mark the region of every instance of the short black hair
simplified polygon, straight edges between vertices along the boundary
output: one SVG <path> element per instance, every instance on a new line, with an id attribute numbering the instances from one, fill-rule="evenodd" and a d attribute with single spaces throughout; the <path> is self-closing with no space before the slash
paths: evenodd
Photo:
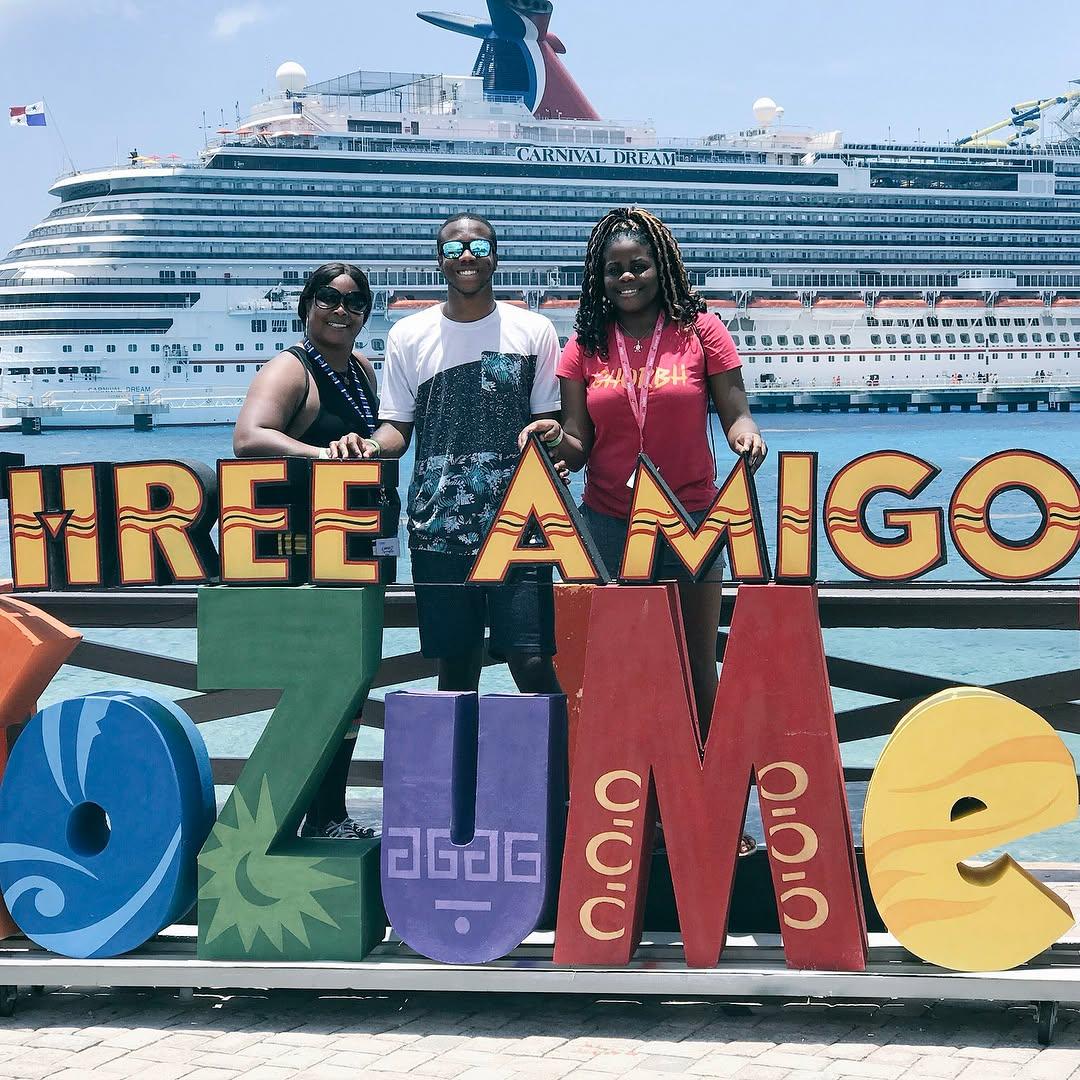
<path id="1" fill-rule="evenodd" d="M 297 310 L 301 323 L 305 324 L 316 289 L 329 284 L 339 276 L 346 275 L 352 279 L 363 297 L 365 309 L 363 319 L 365 323 L 369 317 L 373 306 L 373 295 L 366 275 L 358 266 L 342 262 L 332 262 L 321 265 L 309 275 L 298 299 Z"/>
<path id="2" fill-rule="evenodd" d="M 465 220 L 474 221 L 484 226 L 489 231 L 493 251 L 497 251 L 498 245 L 496 229 L 487 218 L 477 213 L 467 212 L 461 212 L 448 217 L 440 226 L 436 235 L 436 245 L 438 250 L 442 235 L 448 226 L 457 222 Z"/>

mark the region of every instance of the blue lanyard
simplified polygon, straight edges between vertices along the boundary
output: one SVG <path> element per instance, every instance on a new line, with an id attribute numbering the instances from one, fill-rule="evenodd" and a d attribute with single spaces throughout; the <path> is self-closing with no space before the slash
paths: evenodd
<path id="1" fill-rule="evenodd" d="M 351 379 L 358 392 L 355 396 L 340 376 L 328 363 L 310 341 L 305 338 L 303 346 L 309 357 L 320 369 L 354 412 L 363 429 L 357 433 L 364 437 L 370 436 L 374 432 L 376 424 L 372 410 L 364 391 L 359 362 L 351 354 L 348 362 Z"/>

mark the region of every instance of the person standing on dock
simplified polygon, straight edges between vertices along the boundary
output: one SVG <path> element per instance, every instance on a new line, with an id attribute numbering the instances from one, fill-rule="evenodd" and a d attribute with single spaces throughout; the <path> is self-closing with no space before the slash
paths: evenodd
<path id="1" fill-rule="evenodd" d="M 379 407 L 374 370 L 368 359 L 354 352 L 355 340 L 370 315 L 374 299 L 365 273 L 354 265 L 339 262 L 324 264 L 310 274 L 298 299 L 297 314 L 306 331 L 303 341 L 274 357 L 254 377 L 237 420 L 233 441 L 236 457 L 287 456 L 330 458 L 331 448 L 345 435 L 356 432 L 371 435 Z M 351 839 L 374 835 L 350 817 L 346 809 L 347 776 L 360 726 L 359 713 L 330 765 L 305 816 L 301 835 Z"/>
<path id="2" fill-rule="evenodd" d="M 521 444 L 532 431 L 560 447 L 560 453 L 571 470 L 589 466 L 581 512 L 608 568 L 620 565 L 626 541 L 633 480 L 640 452 L 646 453 L 698 525 L 716 496 L 716 466 L 709 444 L 708 405 L 714 403 L 732 452 L 748 455 L 753 468 L 765 459 L 767 447 L 751 415 L 741 375 L 741 362 L 729 332 L 720 320 L 708 315 L 704 299 L 692 288 L 676 241 L 664 222 L 641 208 L 618 208 L 608 213 L 593 229 L 588 245 L 575 333 L 564 350 L 557 370 L 561 381 L 562 423 L 550 418 L 536 420 L 521 432 Z M 695 585 L 672 552 L 664 553 L 660 576 L 678 582 L 696 705 L 703 738 L 707 733 L 717 687 L 716 644 L 721 605 L 722 563 L 718 560 L 706 581 Z M 753 849 L 753 840 L 744 836 L 743 854 Z"/>
<path id="3" fill-rule="evenodd" d="M 439 690 L 476 691 L 480 680 L 485 626 L 490 624 L 492 656 L 504 658 L 521 693 L 561 693 L 551 659 L 555 651 L 551 568 L 517 567 L 504 585 L 463 587 L 519 458 L 517 434 L 525 424 L 540 417 L 556 423 L 560 398 L 555 368 L 560 347 L 554 326 L 544 316 L 495 300 L 492 281 L 498 262 L 496 233 L 490 221 L 467 212 L 448 218 L 437 233 L 437 260 L 448 287 L 446 302 L 395 323 L 387 338 L 380 426 L 368 440 L 352 435 L 330 450 L 333 456 L 398 457 L 406 451 L 415 429 L 417 447 L 407 511 L 422 653 L 439 661 Z"/>

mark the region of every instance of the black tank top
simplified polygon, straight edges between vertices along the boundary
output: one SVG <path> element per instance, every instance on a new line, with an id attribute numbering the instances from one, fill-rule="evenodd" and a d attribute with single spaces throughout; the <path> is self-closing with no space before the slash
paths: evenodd
<path id="1" fill-rule="evenodd" d="M 310 388 L 310 382 L 314 380 L 319 396 L 319 411 L 306 431 L 292 437 L 307 445 L 323 447 L 351 432 L 363 435 L 372 433 L 359 432 L 356 414 L 324 373 L 312 362 L 303 346 L 294 346 L 287 350 L 303 364 L 307 378 L 304 396 L 293 417 L 286 426 L 286 431 L 306 404 Z M 378 417 L 379 403 L 376 389 L 366 370 L 360 365 L 361 385 L 356 388 L 358 393 L 364 396 L 371 408 L 372 416 Z"/>

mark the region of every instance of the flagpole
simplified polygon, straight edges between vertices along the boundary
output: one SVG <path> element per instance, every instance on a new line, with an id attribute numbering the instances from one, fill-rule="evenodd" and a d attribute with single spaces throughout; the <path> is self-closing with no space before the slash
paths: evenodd
<path id="1" fill-rule="evenodd" d="M 48 104 L 47 100 L 43 97 L 42 102 L 45 107 L 46 115 L 55 129 L 61 145 L 73 172 L 77 173 L 80 171 L 77 167 L 71 155 L 55 117 L 54 109 Z"/>

